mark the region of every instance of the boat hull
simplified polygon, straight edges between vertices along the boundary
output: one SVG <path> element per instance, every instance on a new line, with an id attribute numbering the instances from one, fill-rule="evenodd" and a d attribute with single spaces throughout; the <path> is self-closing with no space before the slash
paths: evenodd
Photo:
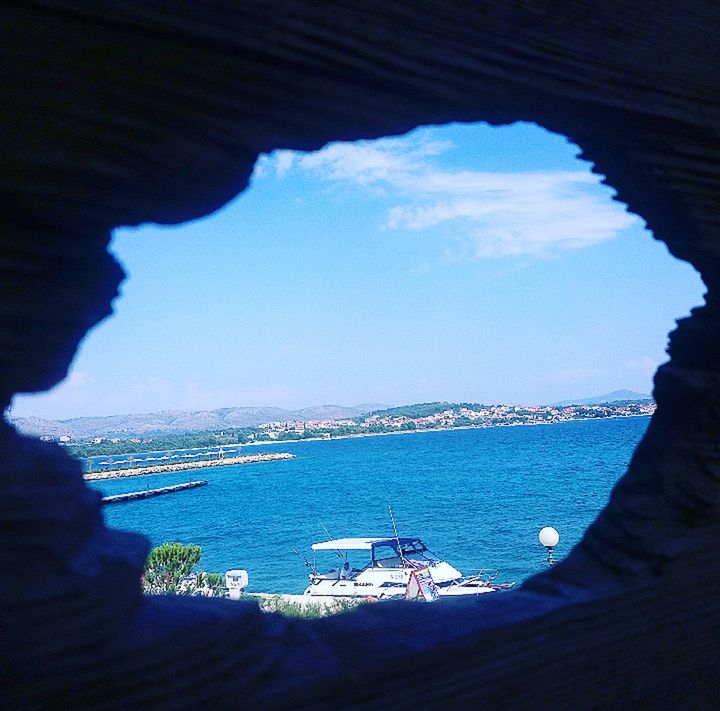
<path id="1" fill-rule="evenodd" d="M 311 583 L 306 589 L 303 595 L 337 599 L 346 598 L 401 599 L 405 597 L 410 576 L 410 570 L 403 570 L 393 571 L 383 570 L 380 575 L 373 575 L 371 571 L 365 571 L 353 579 L 343 579 L 311 578 Z M 484 594 L 497 591 L 497 587 L 476 582 L 458 582 L 437 585 L 437 591 L 440 597 L 455 597 Z"/>

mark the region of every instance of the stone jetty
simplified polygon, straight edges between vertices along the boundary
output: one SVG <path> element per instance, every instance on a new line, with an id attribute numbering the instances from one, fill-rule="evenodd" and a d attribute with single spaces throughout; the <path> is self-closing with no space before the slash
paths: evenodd
<path id="1" fill-rule="evenodd" d="M 87 480 L 99 480 L 158 474 L 212 467 L 257 463 L 261 462 L 292 459 L 295 455 L 284 452 L 278 453 L 263 453 L 189 462 L 170 463 L 157 465 L 110 470 L 88 472 L 83 476 Z"/>
<path id="2" fill-rule="evenodd" d="M 187 490 L 205 486 L 208 484 L 207 480 L 199 480 L 175 485 L 126 493 L 102 497 L 102 504 L 105 505 L 127 502 L 154 497 Z"/>

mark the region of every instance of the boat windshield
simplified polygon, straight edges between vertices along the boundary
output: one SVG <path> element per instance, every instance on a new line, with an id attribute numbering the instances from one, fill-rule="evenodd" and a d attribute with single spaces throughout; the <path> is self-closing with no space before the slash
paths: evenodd
<path id="1" fill-rule="evenodd" d="M 397 541 L 389 540 L 378 543 L 373 546 L 373 563 L 379 567 L 402 567 L 402 559 L 412 562 L 413 561 L 425 563 L 438 561 L 437 557 L 430 552 L 420 539 L 409 540 L 401 540 L 399 547 Z"/>
<path id="2" fill-rule="evenodd" d="M 401 549 L 404 556 L 407 557 L 416 554 L 421 555 L 427 552 L 428 550 L 421 540 L 417 539 L 408 543 L 402 542 L 401 545 Z"/>

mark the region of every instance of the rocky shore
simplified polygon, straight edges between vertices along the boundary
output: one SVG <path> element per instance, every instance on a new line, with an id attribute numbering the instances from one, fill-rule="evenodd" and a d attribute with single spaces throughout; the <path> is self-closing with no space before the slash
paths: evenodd
<path id="1" fill-rule="evenodd" d="M 277 460 L 283 460 L 295 458 L 293 454 L 282 452 L 278 453 L 262 453 L 217 459 L 164 464 L 102 471 L 89 472 L 84 475 L 85 480 L 99 480 L 140 476 L 213 467 L 254 463 Z"/>

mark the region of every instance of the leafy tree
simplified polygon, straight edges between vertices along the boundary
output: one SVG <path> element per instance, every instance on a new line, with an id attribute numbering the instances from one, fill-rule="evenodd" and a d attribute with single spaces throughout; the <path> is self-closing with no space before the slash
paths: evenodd
<path id="1" fill-rule="evenodd" d="M 199 563 L 201 556 L 201 547 L 191 544 L 187 545 L 174 542 L 167 542 L 152 550 L 147 559 L 142 579 L 143 592 L 147 594 L 173 594 L 216 597 L 224 597 L 226 593 L 225 578 L 223 574 L 200 571 L 193 574 L 193 568 Z"/>
<path id="2" fill-rule="evenodd" d="M 225 575 L 218 573 L 210 573 L 199 571 L 196 577 L 196 593 L 216 597 L 224 597 L 226 592 L 226 586 Z"/>
<path id="3" fill-rule="evenodd" d="M 188 592 L 188 586 L 182 584 L 184 578 L 190 575 L 194 567 L 199 563 L 201 556 L 201 547 L 193 544 L 186 545 L 175 542 L 167 542 L 153 549 L 147 559 L 142 579 L 143 592 L 150 594 L 180 594 Z"/>

